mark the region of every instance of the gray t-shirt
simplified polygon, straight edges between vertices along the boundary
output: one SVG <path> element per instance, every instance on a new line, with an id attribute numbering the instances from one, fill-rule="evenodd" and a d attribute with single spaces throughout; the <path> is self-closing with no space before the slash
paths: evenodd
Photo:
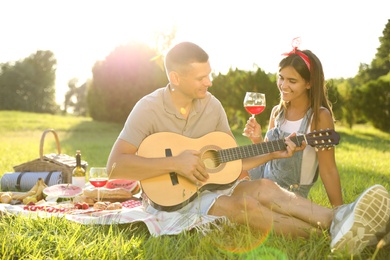
<path id="1" fill-rule="evenodd" d="M 226 114 L 219 100 L 215 98 L 209 91 L 204 99 L 198 99 L 194 100 L 188 119 L 185 119 L 174 107 L 168 85 L 168 87 L 158 89 L 138 101 L 131 112 L 119 136 L 119 138 L 138 147 L 145 138 L 152 134 L 160 132 L 171 132 L 192 138 L 198 138 L 215 131 L 219 131 L 231 134 Z"/>

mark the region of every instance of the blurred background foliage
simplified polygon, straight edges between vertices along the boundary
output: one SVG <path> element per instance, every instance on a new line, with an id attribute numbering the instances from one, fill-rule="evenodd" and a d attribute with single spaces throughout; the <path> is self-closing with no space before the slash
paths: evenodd
<path id="1" fill-rule="evenodd" d="M 55 101 L 55 80 L 56 60 L 54 54 L 50 51 L 38 51 L 29 57 L 17 62 L 0 64 L 0 110 L 13 110 L 55 114 L 60 113 L 70 113 L 82 116 L 91 116 L 93 120 L 123 123 L 136 102 L 145 95 L 168 84 L 163 65 L 163 53 L 170 47 L 175 35 L 174 29 L 171 33 L 156 36 L 156 49 L 141 43 L 130 43 L 126 45 L 116 47 L 105 59 L 95 63 L 92 69 L 93 77 L 79 86 L 77 78 L 70 79 L 68 83 L 69 89 L 65 95 L 65 101 L 62 109 Z M 368 123 L 385 132 L 390 132 L 390 20 L 383 30 L 383 35 L 379 37 L 380 43 L 375 56 L 370 64 L 360 64 L 359 70 L 356 76 L 352 78 L 327 79 L 328 95 L 333 105 L 333 109 L 337 121 L 351 128 L 357 123 Z M 267 103 L 266 111 L 258 116 L 258 120 L 266 127 L 269 115 L 273 106 L 279 102 L 279 94 L 276 84 L 276 74 L 267 74 L 260 68 L 254 71 L 230 70 L 225 74 L 212 75 L 213 79 L 213 87 L 208 90 L 221 101 L 227 113 L 230 124 L 233 129 L 243 128 L 249 115 L 244 109 L 242 103 L 246 91 L 254 91 L 266 93 Z"/>

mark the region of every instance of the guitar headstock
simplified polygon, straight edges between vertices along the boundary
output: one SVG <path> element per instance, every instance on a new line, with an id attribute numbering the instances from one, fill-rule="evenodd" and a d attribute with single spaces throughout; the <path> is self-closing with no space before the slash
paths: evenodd
<path id="1" fill-rule="evenodd" d="M 328 150 L 332 149 L 335 145 L 339 144 L 340 136 L 339 134 L 332 129 L 329 129 L 325 130 L 315 131 L 305 135 L 305 139 L 308 145 L 309 145 L 316 148 L 316 151 L 328 149 Z"/>

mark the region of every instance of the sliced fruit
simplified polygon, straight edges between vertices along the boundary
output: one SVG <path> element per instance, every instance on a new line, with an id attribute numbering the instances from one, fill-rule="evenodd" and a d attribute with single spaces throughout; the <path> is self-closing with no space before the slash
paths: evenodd
<path id="1" fill-rule="evenodd" d="M 116 179 L 109 179 L 105 187 L 108 189 L 122 188 L 127 190 L 132 191 L 137 187 L 138 183 L 138 181 L 134 180 Z"/>

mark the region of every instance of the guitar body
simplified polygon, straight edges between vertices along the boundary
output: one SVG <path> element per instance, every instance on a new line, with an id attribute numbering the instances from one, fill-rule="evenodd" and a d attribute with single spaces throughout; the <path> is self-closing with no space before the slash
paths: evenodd
<path id="1" fill-rule="evenodd" d="M 182 207 L 196 197 L 199 191 L 217 189 L 233 183 L 237 180 L 242 170 L 242 160 L 236 160 L 219 164 L 215 151 L 237 147 L 236 141 L 228 134 L 221 132 L 213 132 L 196 139 L 189 138 L 178 134 L 167 132 L 161 132 L 149 136 L 143 140 L 138 150 L 138 155 L 143 157 L 152 158 L 158 158 L 170 156 L 175 156 L 186 150 L 196 150 L 201 152 L 201 158 L 205 165 L 210 177 L 207 181 L 198 186 L 187 179 L 175 173 L 168 173 L 155 177 L 146 179 L 141 181 L 142 190 L 149 198 L 155 208 L 167 211 L 172 211 Z"/>

